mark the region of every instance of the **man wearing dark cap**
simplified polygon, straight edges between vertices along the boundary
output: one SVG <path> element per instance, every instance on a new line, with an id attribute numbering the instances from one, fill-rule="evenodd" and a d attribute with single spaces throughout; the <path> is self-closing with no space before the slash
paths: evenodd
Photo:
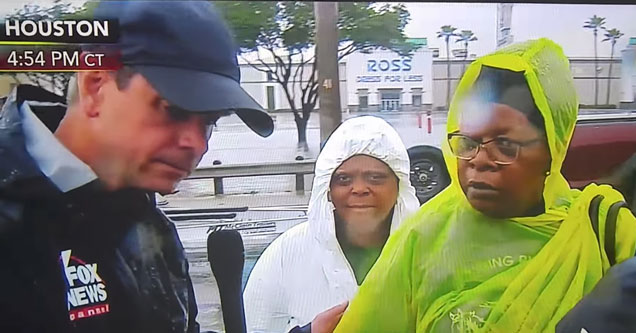
<path id="1" fill-rule="evenodd" d="M 183 249 L 174 226 L 154 205 L 154 192 L 168 193 L 195 168 L 206 151 L 212 128 L 219 117 L 234 111 L 257 135 L 268 136 L 273 130 L 272 120 L 239 85 L 239 68 L 229 32 L 209 2 L 102 2 L 95 11 L 95 18 L 119 19 L 120 30 L 119 49 L 123 66 L 119 71 L 80 71 L 70 83 L 67 100 L 32 86 L 19 86 L 7 99 L 0 113 L 0 248 L 3 260 L 0 274 L 0 332 L 198 332 L 196 303 Z"/>

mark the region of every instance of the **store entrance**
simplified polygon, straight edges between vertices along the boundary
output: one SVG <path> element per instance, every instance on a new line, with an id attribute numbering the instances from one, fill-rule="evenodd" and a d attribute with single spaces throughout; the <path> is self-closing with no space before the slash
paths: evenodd
<path id="1" fill-rule="evenodd" d="M 380 111 L 384 112 L 387 111 L 399 111 L 401 108 L 401 89 L 392 89 L 390 90 L 380 90 L 381 107 Z"/>

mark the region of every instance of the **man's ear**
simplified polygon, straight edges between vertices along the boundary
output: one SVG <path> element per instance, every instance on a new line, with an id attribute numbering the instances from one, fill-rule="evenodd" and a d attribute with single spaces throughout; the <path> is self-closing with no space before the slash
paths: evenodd
<path id="1" fill-rule="evenodd" d="M 104 94 L 104 86 L 108 81 L 113 79 L 107 71 L 83 71 L 77 73 L 78 97 L 78 101 L 84 111 L 88 117 L 95 117 L 99 116 L 99 105 L 103 102 Z"/>

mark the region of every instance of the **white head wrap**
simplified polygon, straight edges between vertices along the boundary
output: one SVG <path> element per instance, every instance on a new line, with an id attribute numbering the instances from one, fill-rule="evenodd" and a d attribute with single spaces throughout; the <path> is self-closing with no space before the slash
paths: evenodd
<path id="1" fill-rule="evenodd" d="M 317 159 L 315 167 L 315 175 L 308 210 L 308 219 L 312 233 L 321 241 L 336 241 L 335 232 L 334 207 L 327 197 L 333 172 L 345 161 L 355 155 L 368 155 L 382 161 L 388 165 L 399 179 L 399 190 L 391 224 L 391 233 L 395 230 L 405 218 L 416 211 L 420 205 L 409 177 L 410 165 L 408 154 L 403 142 L 394 128 L 381 118 L 370 116 L 361 116 L 346 120 L 330 136 Z"/>

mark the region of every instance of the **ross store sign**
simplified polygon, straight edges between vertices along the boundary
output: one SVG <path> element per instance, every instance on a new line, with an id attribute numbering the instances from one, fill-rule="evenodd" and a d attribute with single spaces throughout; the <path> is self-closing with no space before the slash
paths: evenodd
<path id="1" fill-rule="evenodd" d="M 367 60 L 367 72 L 403 72 L 409 72 L 412 68 L 411 63 L 411 59 L 407 58 L 398 58 L 389 60 L 385 59 L 381 60 L 372 60 L 374 59 Z"/>
<path id="2" fill-rule="evenodd" d="M 363 83 L 376 83 L 387 82 L 391 83 L 412 82 L 420 82 L 424 80 L 423 75 L 413 75 L 408 73 L 412 71 L 412 58 L 390 58 L 388 59 L 368 59 L 366 62 L 366 75 L 362 75 L 356 76 L 356 82 Z"/>

